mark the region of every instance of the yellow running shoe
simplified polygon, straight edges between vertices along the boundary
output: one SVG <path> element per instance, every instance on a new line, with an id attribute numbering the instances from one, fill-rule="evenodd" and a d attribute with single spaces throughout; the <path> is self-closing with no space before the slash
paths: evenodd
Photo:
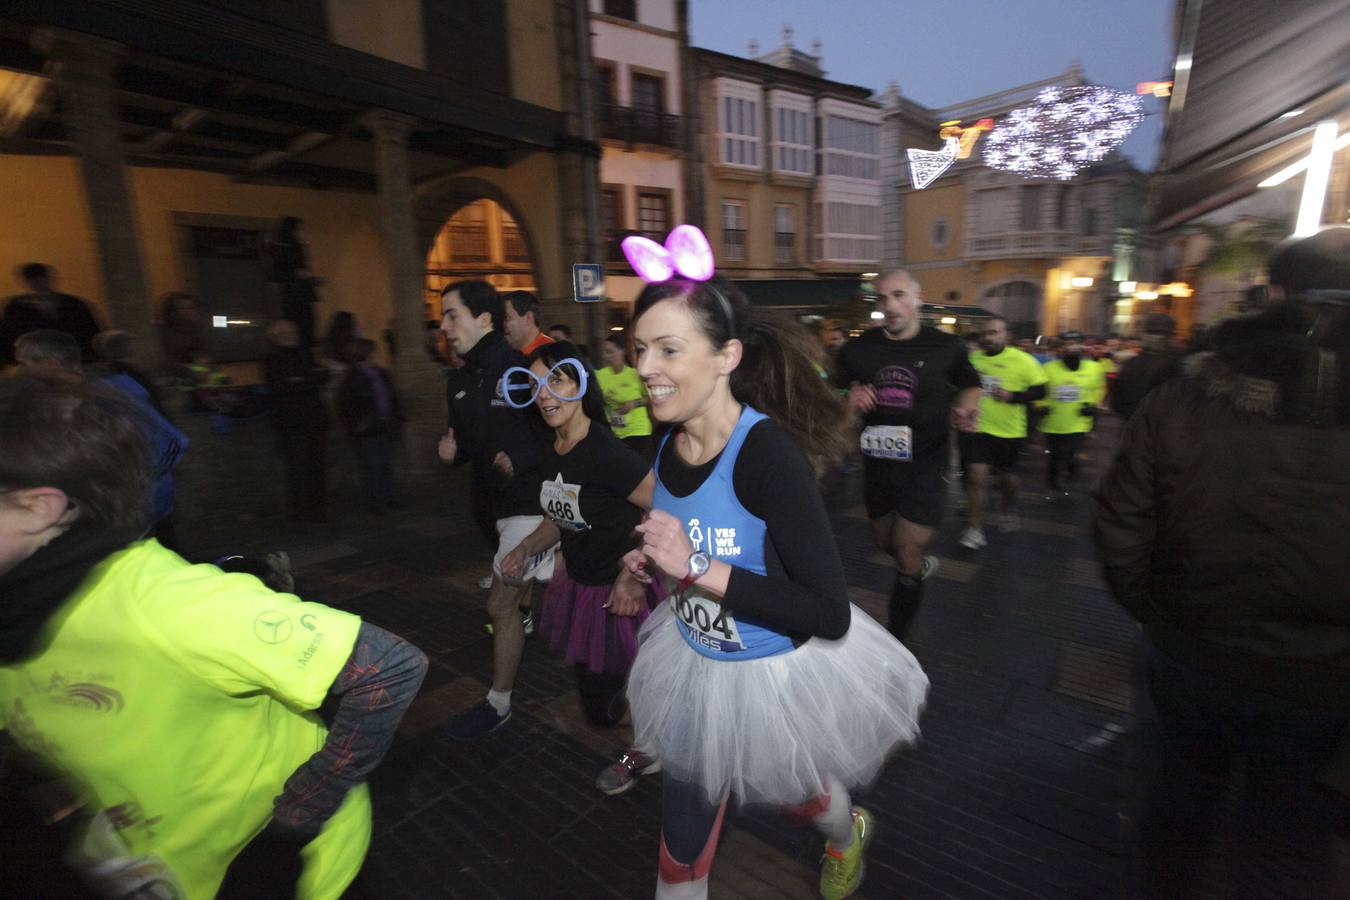
<path id="1" fill-rule="evenodd" d="M 874 828 L 871 814 L 863 808 L 855 806 L 852 811 L 855 840 L 844 851 L 836 851 L 827 843 L 822 865 L 820 884 L 820 894 L 826 900 L 842 900 L 852 895 L 861 885 L 865 870 L 864 858 L 867 846 L 873 837 Z"/>

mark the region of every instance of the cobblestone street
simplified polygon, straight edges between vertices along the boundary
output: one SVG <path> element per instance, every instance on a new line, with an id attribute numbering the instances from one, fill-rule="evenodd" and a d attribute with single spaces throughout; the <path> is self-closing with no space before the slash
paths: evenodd
<path id="1" fill-rule="evenodd" d="M 911 642 L 933 685 L 919 746 L 899 755 L 860 802 L 874 810 L 879 824 L 861 897 L 1107 897 L 1128 895 L 1124 798 L 1131 727 L 1130 668 L 1136 630 L 1103 590 L 1092 559 L 1085 496 L 1052 505 L 1041 499 L 1042 452 L 1034 446 L 1023 459 L 1022 532 L 990 532 L 990 547 L 974 553 L 956 545 L 957 499 L 936 547 L 942 566 L 930 582 Z M 650 897 L 655 879 L 660 791 L 656 777 L 618 798 L 596 792 L 592 779 L 621 745 L 621 735 L 590 728 L 578 708 L 572 675 L 537 639 L 530 639 L 516 691 L 514 720 L 478 744 L 455 744 L 439 736 L 444 719 L 481 698 L 490 678 L 491 646 L 478 579 L 488 572 L 488 555 L 466 513 L 457 471 L 412 498 L 409 511 L 379 517 L 352 517 L 298 535 L 267 519 L 231 534 L 237 550 L 289 549 L 302 595 L 354 611 L 420 645 L 433 661 L 428 678 L 374 784 L 377 828 L 362 886 L 370 897 Z M 814 831 L 769 812 L 730 815 L 713 872 L 714 898 L 814 897 L 821 843 Z M 856 481 L 851 478 L 829 491 L 836 531 L 855 602 L 883 621 L 892 575 L 886 559 L 872 549 Z M 1110 435 L 1101 435 L 1092 450 L 1084 484 L 1098 476 Z"/>

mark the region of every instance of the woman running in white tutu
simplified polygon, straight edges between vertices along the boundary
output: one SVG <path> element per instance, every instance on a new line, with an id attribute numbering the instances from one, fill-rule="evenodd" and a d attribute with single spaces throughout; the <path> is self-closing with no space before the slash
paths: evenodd
<path id="1" fill-rule="evenodd" d="M 892 750 L 915 739 L 928 681 L 914 657 L 882 627 L 850 603 L 841 562 L 810 460 L 819 468 L 840 455 L 849 442 L 845 410 L 813 367 L 799 329 L 756 320 L 746 298 L 726 281 L 712 279 L 712 255 L 697 229 L 681 225 L 663 248 L 639 238 L 624 241 L 629 259 L 649 283 L 637 299 L 633 322 L 637 361 L 657 421 L 675 426 L 657 451 L 654 510 L 639 529 L 644 545 L 625 558 L 627 575 L 639 580 L 662 576 L 672 579 L 672 601 L 656 609 L 641 630 L 628 688 L 638 748 L 662 761 L 664 782 L 658 898 L 706 898 L 708 874 L 728 799 L 734 793 L 739 802 L 791 806 L 811 817 L 827 839 L 820 886 L 824 898 L 847 898 L 862 883 L 864 850 L 873 833 L 871 816 L 851 803 L 848 790 L 874 780 Z"/>

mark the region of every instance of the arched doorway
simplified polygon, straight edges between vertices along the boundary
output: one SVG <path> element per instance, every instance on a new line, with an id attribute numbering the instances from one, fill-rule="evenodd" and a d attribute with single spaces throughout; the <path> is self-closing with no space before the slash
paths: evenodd
<path id="1" fill-rule="evenodd" d="M 1018 280 L 1003 283 L 985 290 L 980 305 L 1006 319 L 1010 335 L 1013 339 L 1034 338 L 1040 333 L 1042 296 L 1041 286 L 1031 281 Z"/>
<path id="2" fill-rule="evenodd" d="M 428 320 L 440 319 L 440 293 L 446 284 L 465 279 L 480 279 L 488 281 L 501 291 L 520 290 L 536 291 L 536 280 L 527 238 L 520 224 L 502 204 L 488 197 L 481 197 L 463 204 L 446 219 L 430 243 L 425 262 L 425 298 Z"/>

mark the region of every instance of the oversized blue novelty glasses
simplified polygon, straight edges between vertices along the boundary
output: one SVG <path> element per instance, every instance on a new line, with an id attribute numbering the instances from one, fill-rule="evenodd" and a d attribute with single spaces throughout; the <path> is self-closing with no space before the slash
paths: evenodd
<path id="1" fill-rule="evenodd" d="M 513 408 L 522 409 L 534 403 L 541 390 L 545 389 L 558 400 L 567 402 L 580 400 L 585 394 L 589 383 L 585 365 L 575 358 L 568 357 L 551 366 L 546 378 L 542 378 L 531 370 L 523 367 L 511 367 L 504 372 L 501 381 L 501 390 L 506 403 Z M 559 370 L 563 367 L 570 367 L 571 371 Z"/>

